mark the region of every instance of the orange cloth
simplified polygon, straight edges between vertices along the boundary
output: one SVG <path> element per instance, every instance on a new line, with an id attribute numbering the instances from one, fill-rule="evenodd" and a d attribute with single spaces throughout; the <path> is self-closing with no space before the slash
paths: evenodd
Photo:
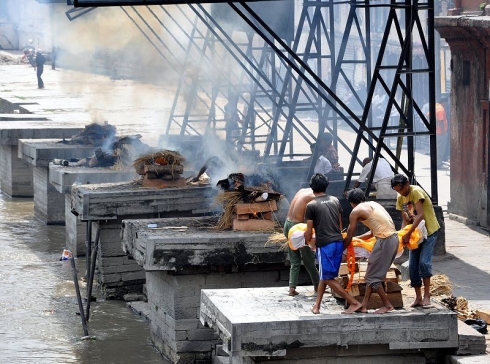
<path id="1" fill-rule="evenodd" d="M 352 240 L 353 247 L 361 247 L 371 252 L 376 241 L 376 237 L 372 237 L 366 240 L 360 239 L 355 236 Z M 408 249 L 412 250 L 418 248 L 418 242 L 421 238 L 420 230 L 415 229 L 410 238 L 409 244 L 407 244 Z M 403 249 L 402 237 L 406 234 L 412 225 L 408 225 L 402 229 L 397 232 L 399 240 L 399 245 L 398 252 L 401 252 Z M 343 236 L 345 239 L 346 234 L 343 232 Z"/>

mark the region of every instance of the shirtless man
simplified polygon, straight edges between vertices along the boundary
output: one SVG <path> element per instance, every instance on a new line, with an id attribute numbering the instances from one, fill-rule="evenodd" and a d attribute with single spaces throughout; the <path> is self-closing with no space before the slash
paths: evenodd
<path id="1" fill-rule="evenodd" d="M 361 304 L 348 293 L 335 279 L 338 275 L 343 253 L 345 246 L 341 232 L 341 213 L 342 211 L 339 200 L 334 196 L 329 195 L 325 192 L 329 184 L 328 180 L 323 174 L 317 173 L 311 178 L 310 186 L 313 191 L 315 198 L 307 204 L 306 208 L 305 217 L 307 224 L 307 228 L 305 232 L 305 241 L 310 241 L 310 249 L 315 250 L 320 270 L 320 281 L 316 301 L 311 310 L 315 314 L 319 314 L 322 300 L 327 284 L 330 289 L 346 300 L 349 305 L 348 311 L 355 311 L 361 307 Z M 313 229 L 315 230 L 315 239 L 312 239 Z"/>
<path id="2" fill-rule="evenodd" d="M 289 291 L 289 295 L 292 296 L 298 295 L 298 292 L 294 289 L 296 288 L 302 260 L 304 265 L 310 276 L 316 293 L 319 281 L 319 277 L 315 262 L 315 256 L 311 249 L 307 246 L 294 251 L 288 247 L 289 252 L 290 266 Z M 298 191 L 290 203 L 290 205 L 287 218 L 284 224 L 284 234 L 288 239 L 289 230 L 295 225 L 299 223 L 304 223 L 305 213 L 307 203 L 314 199 L 315 197 L 311 188 L 303 188 Z"/>
<path id="3" fill-rule="evenodd" d="M 387 297 L 383 287 L 383 283 L 387 273 L 396 256 L 399 245 L 398 235 L 393 221 L 390 215 L 379 203 L 372 201 L 366 201 L 364 192 L 356 187 L 347 193 L 347 198 L 353 209 L 349 217 L 349 225 L 344 242 L 346 246 L 350 244 L 356 229 L 357 222 L 361 222 L 371 230 L 366 233 L 357 237 L 361 239 L 369 239 L 375 237 L 376 241 L 371 254 L 368 259 L 368 264 L 365 276 L 366 285 L 367 285 L 362 305 L 359 309 L 350 308 L 344 313 L 349 313 L 358 312 L 367 313 L 367 306 L 373 291 L 378 293 L 383 305 L 373 313 L 380 314 L 384 314 L 394 309 Z"/>

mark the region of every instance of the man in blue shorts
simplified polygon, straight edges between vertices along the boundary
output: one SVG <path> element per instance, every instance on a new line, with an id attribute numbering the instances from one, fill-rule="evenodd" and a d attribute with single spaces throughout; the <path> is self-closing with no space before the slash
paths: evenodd
<path id="1" fill-rule="evenodd" d="M 307 223 L 307 228 L 305 234 L 305 241 L 311 241 L 310 245 L 311 249 L 316 250 L 316 256 L 319 266 L 320 279 L 316 301 L 311 311 L 316 314 L 320 314 L 320 308 L 323 296 L 327 285 L 336 293 L 347 301 L 349 307 L 345 313 L 354 312 L 362 307 L 361 303 L 349 294 L 345 290 L 335 279 L 338 275 L 344 249 L 345 249 L 343 238 L 341 234 L 341 215 L 342 211 L 339 200 L 335 197 L 325 193 L 329 183 L 327 178 L 321 174 L 317 173 L 310 179 L 310 186 L 316 198 L 309 202 L 306 207 L 305 219 Z M 316 240 L 312 240 L 313 228 L 315 231 Z"/>

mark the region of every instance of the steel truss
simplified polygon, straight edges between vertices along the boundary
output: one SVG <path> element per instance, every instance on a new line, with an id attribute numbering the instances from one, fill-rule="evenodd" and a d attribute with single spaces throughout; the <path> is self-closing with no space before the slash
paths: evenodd
<path id="1" fill-rule="evenodd" d="M 248 26 L 245 41 L 239 40 L 234 29 L 217 20 L 202 4 L 188 4 L 191 16 L 186 14 L 187 24 L 178 23 L 188 39 L 186 47 L 179 39 L 173 39 L 186 55 L 188 62 L 206 65 L 200 69 L 182 73 L 166 129 L 168 135 L 206 135 L 227 130 L 224 104 L 230 102 L 244 105 L 243 111 L 238 110 L 242 130 L 232 146 L 236 149 L 262 150 L 264 162 L 274 162 L 281 166 L 298 157 L 304 157 L 306 153 L 295 146 L 309 144 L 325 131 L 338 135 L 340 125 L 349 129 L 357 135 L 353 144 L 336 137 L 335 144 L 340 153 L 349 153 L 351 160 L 345 171 L 345 187 L 349 186 L 361 149 L 367 147 L 375 168 L 379 157 L 383 156 L 397 169 L 413 180 L 414 170 L 415 142 L 422 136 L 430 140 L 430 155 L 436 155 L 435 122 L 435 71 L 433 23 L 434 19 L 434 2 L 384 0 L 374 1 L 347 1 L 318 0 L 302 2 L 292 41 L 285 41 L 244 1 L 227 3 Z M 156 49 L 166 48 L 170 51 L 158 51 L 167 61 L 172 55 L 171 46 L 164 43 L 135 7 L 128 7 L 134 14 L 122 7 Z M 164 6 L 159 6 L 159 13 L 149 10 L 164 30 L 169 21 L 175 22 Z M 437 205 L 437 161 L 431 158 L 431 195 Z M 382 115 L 375 115 L 374 104 L 376 97 L 386 99 Z M 423 86 L 426 98 L 414 92 L 414 82 Z M 363 74 L 365 89 L 357 87 L 359 68 Z M 402 143 L 406 144 L 406 163 L 402 161 L 400 150 Z M 430 119 L 422 109 L 425 103 L 429 103 Z M 155 42 L 150 39 L 148 31 L 160 41 Z M 178 106 L 184 93 L 184 108 Z M 190 14 L 183 10 L 184 5 L 176 5 L 183 13 Z M 346 91 L 351 95 L 348 101 L 343 95 Z M 394 152 L 391 143 L 394 139 L 397 146 Z M 314 126 L 304 121 L 317 120 Z M 308 176 L 314 167 L 313 162 L 308 171 Z M 316 150 L 312 159 L 316 161 Z"/>

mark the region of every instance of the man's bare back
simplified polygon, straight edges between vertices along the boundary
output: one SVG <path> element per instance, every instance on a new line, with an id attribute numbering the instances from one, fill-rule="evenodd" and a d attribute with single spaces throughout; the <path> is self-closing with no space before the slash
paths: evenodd
<path id="1" fill-rule="evenodd" d="M 290 206 L 288 212 L 288 217 L 287 217 L 290 221 L 297 222 L 304 222 L 304 217 L 306 209 L 306 205 L 315 198 L 312 188 L 303 188 L 298 191 L 295 195 L 293 199 L 290 203 Z"/>

